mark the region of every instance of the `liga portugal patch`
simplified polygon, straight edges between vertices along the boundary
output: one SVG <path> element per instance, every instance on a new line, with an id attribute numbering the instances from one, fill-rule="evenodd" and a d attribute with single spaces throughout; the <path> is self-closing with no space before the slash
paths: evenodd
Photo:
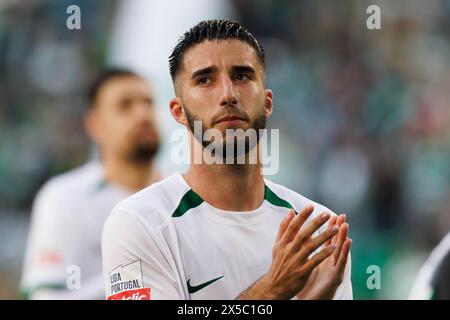
<path id="1" fill-rule="evenodd" d="M 137 260 L 126 265 L 119 265 L 110 272 L 109 277 L 109 294 L 106 300 L 150 300 L 151 289 L 147 287 L 144 287 L 141 264 L 141 260 Z"/>
<path id="2" fill-rule="evenodd" d="M 150 288 L 142 288 L 140 289 L 130 290 L 111 295 L 106 299 L 108 300 L 150 300 L 150 296 L 151 290 Z"/>

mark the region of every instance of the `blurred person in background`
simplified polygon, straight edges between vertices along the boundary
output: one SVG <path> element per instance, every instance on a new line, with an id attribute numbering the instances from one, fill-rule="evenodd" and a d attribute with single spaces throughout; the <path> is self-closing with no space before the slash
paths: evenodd
<path id="1" fill-rule="evenodd" d="M 160 175 L 154 166 L 154 159 L 159 149 L 160 139 L 156 124 L 156 118 L 153 93 L 148 83 L 142 77 L 131 71 L 123 69 L 109 69 L 100 74 L 89 90 L 89 107 L 84 120 L 86 132 L 98 148 L 100 159 L 91 161 L 69 172 L 53 178 L 44 185 L 37 195 L 34 202 L 21 283 L 21 294 L 24 298 L 35 299 L 104 299 L 101 254 L 101 232 L 104 221 L 115 204 L 133 193 L 159 180 Z"/>
<path id="2" fill-rule="evenodd" d="M 431 252 L 430 256 L 421 269 L 413 286 L 409 298 L 411 300 L 450 300 L 450 233 L 448 233 L 435 249 Z"/>

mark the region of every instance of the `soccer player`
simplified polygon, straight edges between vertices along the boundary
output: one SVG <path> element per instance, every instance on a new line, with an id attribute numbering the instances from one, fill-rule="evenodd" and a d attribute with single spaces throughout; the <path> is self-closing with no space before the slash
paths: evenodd
<path id="1" fill-rule="evenodd" d="M 101 234 L 104 221 L 116 203 L 159 179 L 159 175 L 153 164 L 159 145 L 159 135 L 155 124 L 154 96 L 149 84 L 140 76 L 128 70 L 118 69 L 110 69 L 104 71 L 93 83 L 89 93 L 89 106 L 85 119 L 85 129 L 98 148 L 100 159 L 90 161 L 84 165 L 69 172 L 53 178 L 42 187 L 34 202 L 21 285 L 21 292 L 25 298 L 36 299 L 104 299 L 101 252 Z"/>
<path id="2" fill-rule="evenodd" d="M 449 232 L 431 253 L 428 259 L 422 267 L 412 288 L 409 297 L 412 300 L 450 300 L 450 234 Z"/>
<path id="3" fill-rule="evenodd" d="M 266 121 L 272 113 L 273 92 L 265 87 L 265 66 L 263 49 L 253 35 L 237 23 L 226 20 L 210 20 L 201 22 L 186 32 L 174 49 L 169 59 L 170 69 L 176 96 L 170 102 L 170 111 L 174 119 L 188 129 L 191 149 L 191 164 L 186 174 L 176 173 L 117 204 L 105 223 L 102 238 L 103 264 L 107 299 L 352 299 L 350 251 L 351 240 L 347 236 L 349 227 L 343 215 L 336 216 L 325 207 L 263 177 L 261 161 L 239 163 L 195 161 L 195 150 L 207 151 L 212 141 L 202 141 L 202 134 L 194 134 L 198 122 L 204 131 L 215 129 L 222 134 L 213 141 L 222 143 L 223 150 L 216 148 L 215 152 L 229 159 L 235 155 L 227 148 L 234 140 L 225 136 L 226 130 L 244 131 L 264 129 Z M 244 154 L 245 159 L 257 146 L 239 134 L 236 139 L 245 142 Z"/>

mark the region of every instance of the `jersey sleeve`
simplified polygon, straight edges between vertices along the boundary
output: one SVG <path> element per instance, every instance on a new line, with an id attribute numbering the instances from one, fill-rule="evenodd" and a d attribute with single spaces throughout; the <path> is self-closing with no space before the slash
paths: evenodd
<path id="1" fill-rule="evenodd" d="M 103 228 L 102 241 L 103 270 L 105 282 L 105 292 L 108 300 L 173 300 L 186 299 L 179 276 L 169 250 L 161 234 L 155 231 L 151 231 L 143 224 L 138 216 L 131 212 L 122 210 L 114 210 L 107 220 Z"/>
<path id="2" fill-rule="evenodd" d="M 33 206 L 21 283 L 21 290 L 22 297 L 32 299 L 72 299 L 72 293 L 80 294 L 79 290 L 73 290 L 68 283 L 71 274 L 69 266 L 78 266 L 83 253 L 83 247 L 78 226 L 78 222 L 72 215 L 70 205 L 59 191 L 47 186 L 37 196 Z"/>

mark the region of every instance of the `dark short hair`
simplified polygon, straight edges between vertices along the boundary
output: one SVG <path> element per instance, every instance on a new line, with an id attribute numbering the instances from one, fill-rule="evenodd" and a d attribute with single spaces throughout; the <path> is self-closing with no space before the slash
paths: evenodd
<path id="1" fill-rule="evenodd" d="M 263 66 L 265 66 L 265 55 L 262 47 L 253 35 L 238 23 L 233 21 L 216 19 L 212 20 L 201 21 L 182 36 L 169 57 L 169 67 L 172 80 L 174 80 L 180 66 L 183 56 L 187 49 L 206 40 L 210 41 L 215 40 L 237 39 L 245 42 L 255 49 L 258 57 Z"/>
<path id="2" fill-rule="evenodd" d="M 130 70 L 122 68 L 109 68 L 100 72 L 91 84 L 88 90 L 88 109 L 92 109 L 95 105 L 96 100 L 101 89 L 105 83 L 114 78 L 125 77 L 133 77 L 142 78 L 138 74 Z"/>

